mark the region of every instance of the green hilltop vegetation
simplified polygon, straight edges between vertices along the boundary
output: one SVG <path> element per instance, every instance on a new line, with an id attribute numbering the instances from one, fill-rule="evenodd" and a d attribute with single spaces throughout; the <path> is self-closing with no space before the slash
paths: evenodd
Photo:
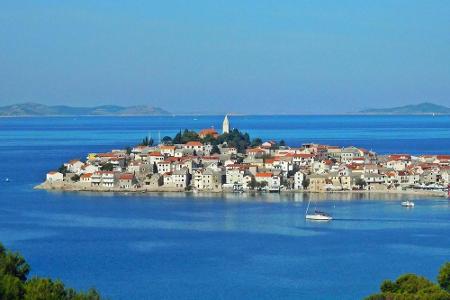
<path id="1" fill-rule="evenodd" d="M 23 103 L 21 104 L 17 104 L 0 107 L 0 116 L 83 116 L 100 116 L 104 115 L 129 116 L 134 116 L 141 115 L 139 116 L 152 115 L 166 115 L 170 113 L 160 108 L 145 105 L 124 107 L 123 106 L 109 105 L 90 107 L 76 107 L 61 105 L 50 106 L 37 103 Z"/>
<path id="2" fill-rule="evenodd" d="M 396 281 L 386 280 L 380 286 L 381 293 L 376 294 L 366 297 L 365 300 L 450 300 L 450 262 L 446 262 L 441 268 L 437 277 L 438 285 L 432 282 L 426 278 L 415 274 L 407 274 L 401 275 Z"/>
<path id="3" fill-rule="evenodd" d="M 426 102 L 415 105 L 409 105 L 390 108 L 370 109 L 363 110 L 358 113 L 364 114 L 450 114 L 450 108 L 445 106 L 435 104 Z"/>
<path id="4" fill-rule="evenodd" d="M 190 130 L 186 129 L 183 131 L 179 131 L 174 137 L 166 136 L 161 139 L 161 142 L 166 145 L 180 144 L 184 144 L 188 142 L 197 141 L 204 143 L 210 143 L 213 147 L 212 153 L 220 153 L 219 149 L 217 146 L 225 142 L 229 147 L 235 147 L 239 153 L 245 153 L 245 150 L 249 147 L 255 147 L 260 146 L 263 142 L 261 138 L 256 138 L 251 140 L 249 134 L 242 132 L 237 129 L 234 129 L 227 133 L 222 134 L 215 137 L 211 135 L 206 135 L 205 137 L 201 138 L 197 132 Z M 153 139 L 145 137 L 140 144 L 141 145 L 152 146 L 154 143 Z M 272 148 L 277 148 L 280 146 L 285 146 L 284 139 L 279 142 L 274 142 Z"/>
<path id="5" fill-rule="evenodd" d="M 31 267 L 19 253 L 12 252 L 4 248 L 0 242 L 0 299 L 5 300 L 99 300 L 102 298 L 95 289 L 90 289 L 86 292 L 82 292 L 66 287 L 60 280 L 53 280 L 49 278 L 37 277 L 27 278 Z"/>

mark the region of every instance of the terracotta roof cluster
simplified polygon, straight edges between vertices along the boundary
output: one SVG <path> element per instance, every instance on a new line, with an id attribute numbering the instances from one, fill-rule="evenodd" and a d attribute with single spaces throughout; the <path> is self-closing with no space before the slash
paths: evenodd
<path id="1" fill-rule="evenodd" d="M 199 132 L 199 136 L 202 137 L 202 138 L 208 136 L 206 135 L 210 135 L 214 137 L 217 137 L 218 135 L 217 131 L 213 128 L 209 128 L 207 129 L 203 129 Z"/>
<path id="2" fill-rule="evenodd" d="M 193 146 L 198 147 L 202 146 L 204 145 L 200 142 L 196 141 L 190 141 L 188 142 L 184 145 L 188 146 L 195 147 Z"/>

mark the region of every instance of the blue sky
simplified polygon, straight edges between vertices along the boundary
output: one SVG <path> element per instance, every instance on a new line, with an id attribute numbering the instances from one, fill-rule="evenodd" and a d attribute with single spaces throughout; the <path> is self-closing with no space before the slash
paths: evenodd
<path id="1" fill-rule="evenodd" d="M 48 104 L 89 105 L 100 104 L 146 104 L 159 106 L 175 113 L 220 113 L 227 112 L 250 113 L 343 113 L 370 107 L 383 107 L 428 101 L 450 106 L 450 1 L 244 1 L 100 1 L 46 1 L 0 1 L 0 104 L 30 101 Z"/>

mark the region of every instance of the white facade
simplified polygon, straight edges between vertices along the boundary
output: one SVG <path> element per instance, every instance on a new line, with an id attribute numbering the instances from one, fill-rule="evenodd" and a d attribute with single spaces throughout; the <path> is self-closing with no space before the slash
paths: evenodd
<path id="1" fill-rule="evenodd" d="M 299 171 L 295 173 L 294 178 L 294 189 L 300 190 L 298 189 L 303 189 L 303 182 L 305 178 L 305 175 L 301 172 Z"/>
<path id="2" fill-rule="evenodd" d="M 225 133 L 229 133 L 230 131 L 230 126 L 228 118 L 228 115 L 226 115 L 223 121 L 222 128 L 222 132 Z"/>
<path id="3" fill-rule="evenodd" d="M 58 182 L 63 181 L 63 174 L 59 172 L 50 172 L 46 174 L 46 181 L 51 182 Z"/>

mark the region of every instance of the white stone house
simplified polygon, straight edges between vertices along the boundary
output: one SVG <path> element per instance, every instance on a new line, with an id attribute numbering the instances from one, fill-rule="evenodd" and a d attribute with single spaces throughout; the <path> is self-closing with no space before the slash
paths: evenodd
<path id="1" fill-rule="evenodd" d="M 299 189 L 303 189 L 303 182 L 305 178 L 305 176 L 303 172 L 297 171 L 294 175 L 294 189 L 299 190 Z"/>
<path id="2" fill-rule="evenodd" d="M 175 156 L 175 154 L 176 146 L 166 145 L 161 145 L 160 148 L 161 154 L 167 156 Z"/>
<path id="3" fill-rule="evenodd" d="M 185 169 L 178 170 L 164 174 L 164 186 L 169 187 L 182 188 L 186 188 L 189 184 L 189 177 L 190 175 L 188 170 L 184 168 Z"/>
<path id="4" fill-rule="evenodd" d="M 157 163 L 157 165 L 158 173 L 163 174 L 167 173 L 172 171 L 172 163 L 168 161 L 161 161 Z"/>
<path id="5" fill-rule="evenodd" d="M 84 166 L 84 163 L 78 160 L 72 160 L 65 164 L 65 165 L 68 171 L 68 172 L 73 173 L 80 174 L 83 166 Z"/>
<path id="6" fill-rule="evenodd" d="M 91 175 L 91 184 L 94 186 L 98 186 L 111 188 L 115 186 L 116 184 L 116 173 L 111 171 L 98 171 Z"/>
<path id="7" fill-rule="evenodd" d="M 92 179 L 92 177 L 93 173 L 85 173 L 80 176 L 80 183 L 87 185 L 91 185 Z"/>
<path id="8" fill-rule="evenodd" d="M 184 150 L 185 149 L 192 150 L 197 152 L 205 150 L 204 149 L 204 147 L 202 143 L 197 141 L 190 141 L 183 145 Z"/>
<path id="9" fill-rule="evenodd" d="M 314 156 L 313 154 L 303 153 L 292 154 L 292 159 L 293 163 L 299 166 L 303 167 L 308 166 L 312 166 L 312 165 L 314 161 Z"/>
<path id="10" fill-rule="evenodd" d="M 134 174 L 130 173 L 123 173 L 119 175 L 119 187 L 121 188 L 128 189 L 134 187 L 136 184 L 136 182 Z"/>
<path id="11" fill-rule="evenodd" d="M 62 173 L 54 171 L 53 171 L 46 173 L 46 181 L 51 182 L 59 182 L 63 181 L 64 177 Z"/>
<path id="12" fill-rule="evenodd" d="M 163 156 L 160 152 L 153 152 L 148 155 L 149 157 L 149 162 L 152 166 L 155 163 L 161 162 L 165 160 L 164 154 Z"/>

